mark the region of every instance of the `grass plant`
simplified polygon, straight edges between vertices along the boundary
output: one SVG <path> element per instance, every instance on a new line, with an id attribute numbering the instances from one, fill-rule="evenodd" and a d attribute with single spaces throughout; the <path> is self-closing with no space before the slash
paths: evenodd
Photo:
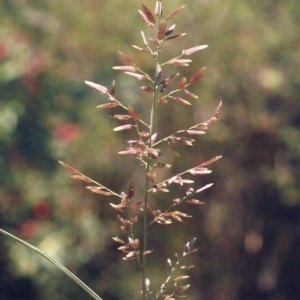
<path id="1" fill-rule="evenodd" d="M 180 50 L 176 56 L 163 60 L 164 49 L 163 45 L 173 43 L 175 48 L 177 40 L 184 38 L 185 33 L 176 33 L 175 26 L 170 23 L 183 10 L 184 5 L 165 15 L 163 8 L 163 0 L 157 0 L 153 11 L 144 3 L 139 13 L 151 31 L 149 35 L 141 30 L 141 46 L 133 45 L 133 51 L 143 55 L 154 64 L 151 72 L 140 68 L 130 56 L 119 51 L 120 56 L 124 64 L 112 68 L 141 83 L 140 88 L 146 96 L 140 101 L 148 101 L 149 97 L 151 101 L 149 112 L 141 112 L 131 105 L 127 105 L 127 100 L 116 96 L 116 84 L 114 80 L 109 88 L 91 81 L 84 81 L 87 85 L 103 96 L 105 102 L 98 105 L 97 109 L 110 110 L 111 116 L 118 124 L 112 131 L 117 132 L 130 132 L 132 137 L 127 142 L 127 146 L 117 153 L 124 156 L 130 156 L 144 179 L 144 185 L 138 188 L 143 190 L 144 197 L 141 202 L 135 197 L 136 187 L 133 181 L 129 182 L 127 190 L 119 192 L 110 187 L 104 185 L 82 173 L 73 166 L 61 161 L 59 163 L 70 172 L 73 179 L 85 182 L 89 191 L 97 194 L 102 198 L 106 197 L 118 199 L 117 202 L 110 202 L 111 207 L 116 210 L 122 235 L 113 237 L 123 255 L 123 260 L 137 263 L 140 269 L 141 275 L 140 293 L 143 300 L 158 299 L 176 299 L 186 296 L 189 288 L 187 270 L 195 266 L 185 264 L 185 257 L 198 250 L 194 247 L 197 237 L 187 237 L 187 241 L 183 242 L 181 251 L 175 254 L 175 259 L 167 258 L 165 262 L 166 266 L 166 277 L 159 287 L 153 287 L 148 276 L 148 258 L 153 251 L 160 251 L 149 244 L 148 235 L 155 223 L 161 226 L 170 226 L 174 222 L 180 222 L 193 216 L 184 211 L 186 205 L 200 205 L 205 203 L 198 199 L 200 193 L 211 187 L 213 183 L 202 186 L 194 186 L 193 177 L 206 175 L 211 173 L 209 166 L 222 156 L 212 157 L 195 166 L 189 166 L 184 170 L 162 180 L 157 179 L 159 173 L 166 169 L 172 170 L 172 166 L 164 158 L 162 147 L 166 144 L 170 152 L 179 157 L 181 152 L 177 150 L 177 145 L 194 146 L 198 137 L 206 133 L 210 126 L 218 119 L 222 103 L 218 104 L 212 116 L 206 121 L 200 120 L 195 124 L 186 128 L 180 128 L 168 136 L 161 136 L 160 132 L 156 132 L 157 112 L 162 105 L 181 105 L 183 110 L 199 97 L 193 93 L 193 87 L 203 78 L 206 68 L 201 66 L 188 77 L 180 76 L 179 68 L 188 68 L 192 63 L 191 57 L 207 48 L 207 45 L 195 45 Z M 102 299 L 62 265 L 35 247 L 1 229 L 0 232 L 14 239 L 28 247 L 54 264 L 81 286 L 94 299 Z M 162 210 L 155 206 L 154 198 L 158 195 L 169 203 L 167 208 Z M 181 191 L 177 198 L 171 199 L 168 193 L 175 185 L 179 186 Z M 143 114 L 146 118 L 139 117 Z M 175 70 L 170 73 L 170 69 Z"/>

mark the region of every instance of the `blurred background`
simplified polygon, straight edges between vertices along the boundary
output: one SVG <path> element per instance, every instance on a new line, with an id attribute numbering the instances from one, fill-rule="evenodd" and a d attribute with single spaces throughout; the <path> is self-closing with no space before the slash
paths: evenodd
<path id="1" fill-rule="evenodd" d="M 195 266 L 190 272 L 188 299 L 213 300 L 300 300 L 300 101 L 300 5 L 298 0 L 199 0 L 188 2 L 186 8 L 169 23 L 177 25 L 174 33 L 188 32 L 187 36 L 172 42 L 164 48 L 165 58 L 181 53 L 182 49 L 204 44 L 210 45 L 206 51 L 192 55 L 192 67 L 179 69 L 187 76 L 202 66 L 208 67 L 205 76 L 191 91 L 199 96 L 191 108 L 172 102 L 157 107 L 160 118 L 155 127 L 161 137 L 210 118 L 221 99 L 223 104 L 220 120 L 209 128 L 207 135 L 199 137 L 194 147 L 177 147 L 180 157 L 173 157 L 168 149 L 160 161 L 173 163 L 172 172 L 176 174 L 216 155 L 224 155 L 221 160 L 211 166 L 213 173 L 196 179 L 196 187 L 214 181 L 214 186 L 201 194 L 199 199 L 207 203 L 202 206 L 183 206 L 182 210 L 194 216 L 182 224 L 176 223 L 169 227 L 153 226 L 149 247 L 156 250 L 149 260 L 153 289 L 157 290 L 167 273 L 165 262 L 179 252 L 188 240 L 196 235 L 198 252 L 186 259 Z M 132 138 L 131 132 L 115 133 L 111 129 L 121 124 L 107 117 L 112 112 L 95 110 L 96 106 L 107 100 L 82 83 L 86 79 L 108 86 L 116 78 L 116 97 L 132 104 L 141 115 L 149 106 L 149 97 L 140 91 L 138 82 L 111 69 L 115 65 L 123 64 L 116 51 L 120 50 L 136 60 L 140 67 L 151 72 L 153 68 L 151 57 L 133 50 L 132 44 L 142 46 L 140 31 L 149 32 L 137 11 L 142 4 L 139 0 L 115 1 L 87 0 L 81 1 L 1 0 L 0 8 L 0 227 L 26 240 L 60 261 L 83 280 L 105 300 L 139 299 L 140 279 L 136 262 L 124 262 L 111 236 L 122 236 L 116 214 L 109 204 L 115 200 L 90 193 L 82 182 L 72 182 L 67 171 L 58 165 L 57 160 L 63 161 L 118 192 L 126 190 L 132 178 L 137 182 L 137 199 L 143 187 L 139 180 L 139 168 L 133 158 L 120 156 L 116 153 L 126 148 L 126 139 Z M 0 300 L 91 299 L 67 277 L 43 259 L 5 236 L 0 236 Z M 174 0 L 164 4 L 165 15 L 185 3 Z M 159 206 L 159 201 L 172 201 L 176 194 L 171 193 L 153 204 Z M 151 9 L 155 4 L 155 0 L 145 2 Z"/>

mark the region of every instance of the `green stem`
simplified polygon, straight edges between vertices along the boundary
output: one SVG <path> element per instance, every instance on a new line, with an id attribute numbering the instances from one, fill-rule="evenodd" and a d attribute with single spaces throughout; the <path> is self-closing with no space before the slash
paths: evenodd
<path id="1" fill-rule="evenodd" d="M 7 232 L 4 230 L 0 229 L 0 233 L 1 233 L 19 242 L 35 252 L 53 264 L 60 269 L 78 285 L 86 291 L 93 299 L 98 300 L 104 300 L 101 298 L 92 290 L 77 277 L 70 271 L 57 261 L 39 249 L 28 243 Z"/>
<path id="2" fill-rule="evenodd" d="M 148 175 L 150 168 L 150 155 L 148 155 L 146 163 L 146 172 L 145 195 L 144 201 L 143 220 L 143 251 L 147 251 L 148 231 L 148 221 L 147 217 L 148 207 L 149 183 L 150 184 L 149 180 Z M 157 50 L 155 58 L 156 62 L 156 66 L 155 79 L 153 83 L 152 103 L 150 115 L 149 136 L 149 140 L 148 147 L 151 148 L 152 146 L 152 141 L 153 129 L 155 110 L 155 103 L 156 105 L 158 94 L 157 96 L 158 79 L 157 72 L 160 67 L 159 65 L 159 61 L 158 57 L 160 52 L 160 46 L 157 46 Z M 143 289 L 143 300 L 146 300 L 146 255 L 143 255 L 142 263 L 143 267 L 142 285 Z"/>
<path id="3" fill-rule="evenodd" d="M 150 167 L 150 157 L 148 154 L 146 165 L 146 173 L 145 194 L 144 204 L 143 217 L 143 239 L 143 251 L 147 251 L 148 231 L 148 223 L 147 214 L 148 210 L 149 180 L 148 175 Z M 151 138 L 153 133 L 154 113 L 156 98 L 157 98 L 156 93 L 156 89 L 157 83 L 155 82 L 154 84 L 153 95 L 151 111 L 150 118 L 149 142 L 148 147 L 150 148 L 152 145 Z M 143 282 L 142 281 L 143 291 L 143 299 L 145 300 L 146 298 L 146 283 L 145 285 L 146 277 L 146 255 L 143 255 L 143 274 L 142 278 Z"/>

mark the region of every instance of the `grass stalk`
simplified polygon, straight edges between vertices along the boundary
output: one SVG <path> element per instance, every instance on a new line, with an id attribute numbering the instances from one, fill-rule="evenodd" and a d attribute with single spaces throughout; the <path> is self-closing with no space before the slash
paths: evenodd
<path id="1" fill-rule="evenodd" d="M 0 229 L 0 233 L 1 233 L 17 241 L 33 251 L 44 258 L 57 267 L 63 272 L 77 284 L 89 294 L 93 299 L 98 300 L 104 300 L 100 297 L 84 283 L 75 275 L 60 263 L 36 247 L 13 235 L 2 229 Z"/>

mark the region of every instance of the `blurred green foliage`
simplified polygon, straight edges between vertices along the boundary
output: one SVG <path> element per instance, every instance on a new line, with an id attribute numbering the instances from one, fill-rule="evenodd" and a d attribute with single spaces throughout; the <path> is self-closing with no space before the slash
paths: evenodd
<path id="1" fill-rule="evenodd" d="M 172 158 L 175 173 L 222 153 L 223 159 L 212 166 L 214 173 L 199 180 L 199 185 L 214 181 L 214 187 L 203 195 L 206 205 L 190 212 L 195 218 L 169 228 L 156 228 L 150 237 L 152 245 L 162 250 L 154 252 L 152 261 L 162 261 L 151 268 L 154 283 L 159 284 L 164 273 L 166 259 L 173 256 L 191 236 L 197 236 L 199 252 L 193 258 L 196 267 L 190 274 L 193 279 L 190 299 L 204 299 L 283 300 L 298 299 L 300 274 L 299 236 L 300 214 L 300 107 L 299 102 L 300 84 L 300 6 L 298 0 L 281 0 L 247 1 L 243 0 L 191 1 L 176 18 L 176 32 L 187 32 L 188 36 L 171 44 L 165 53 L 171 56 L 185 48 L 208 43 L 210 48 L 193 57 L 195 70 L 204 65 L 208 67 L 206 75 L 193 91 L 200 97 L 191 108 L 184 109 L 178 104 L 169 103 L 159 108 L 161 119 L 156 129 L 162 137 L 177 129 L 210 118 L 220 99 L 224 101 L 221 118 L 192 149 L 179 148 L 180 158 Z M 119 224 L 107 200 L 90 194 L 82 184 L 71 182 L 66 171 L 58 167 L 57 160 L 65 161 L 90 176 L 118 191 L 127 189 L 129 181 L 133 179 L 142 191 L 142 183 L 132 159 L 117 156 L 117 152 L 125 148 L 125 137 L 111 132 L 115 124 L 106 113 L 93 108 L 104 100 L 84 85 L 83 80 L 91 80 L 108 86 L 114 77 L 117 82 L 117 96 L 128 100 L 140 113 L 148 107 L 147 99 L 135 82 L 111 70 L 111 66 L 121 64 L 116 53 L 120 50 L 134 58 L 142 68 L 151 68 L 151 60 L 131 48 L 132 44 L 141 45 L 140 30 L 147 30 L 137 12 L 141 5 L 140 1 L 77 1 L 5 0 L 0 2 L 0 226 L 27 240 L 61 261 L 105 299 L 138 299 L 137 291 L 140 287 L 137 267 L 122 260 L 111 237 L 119 234 Z M 79 288 L 42 260 L 13 242 L 1 236 L 1 248 L 0 298 L 5 300 L 28 299 L 89 299 Z M 165 4 L 166 14 L 184 3 L 176 0 Z M 154 6 L 155 1 L 148 1 L 147 6 Z"/>

